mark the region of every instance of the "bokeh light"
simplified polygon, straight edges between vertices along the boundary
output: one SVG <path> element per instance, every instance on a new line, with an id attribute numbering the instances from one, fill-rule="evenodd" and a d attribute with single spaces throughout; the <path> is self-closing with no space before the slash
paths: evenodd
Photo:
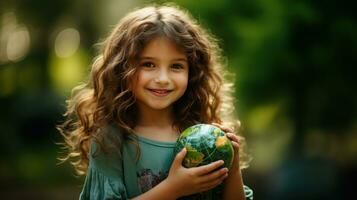
<path id="1" fill-rule="evenodd" d="M 55 90 L 62 94 L 68 94 L 74 86 L 80 83 L 87 76 L 86 72 L 89 72 L 89 67 L 88 56 L 83 50 L 79 49 L 75 53 L 68 57 L 62 57 L 56 56 L 59 54 L 52 54 L 49 59 L 49 75 L 51 79 L 52 84 Z"/>
<path id="2" fill-rule="evenodd" d="M 55 44 L 54 46 L 56 55 L 61 58 L 66 58 L 71 56 L 78 50 L 80 43 L 80 36 L 79 31 L 73 28 L 67 28 L 58 33 L 58 34 L 55 40 Z"/>
<path id="3" fill-rule="evenodd" d="M 9 61 L 16 62 L 22 60 L 26 56 L 29 51 L 30 47 L 30 34 L 28 29 L 25 25 L 17 23 L 16 15 L 13 12 L 3 13 L 2 22 L 0 26 L 0 63 L 11 62 Z"/>

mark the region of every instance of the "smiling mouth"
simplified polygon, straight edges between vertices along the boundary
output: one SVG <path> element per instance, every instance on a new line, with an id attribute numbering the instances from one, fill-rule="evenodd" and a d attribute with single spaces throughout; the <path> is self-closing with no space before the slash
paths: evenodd
<path id="1" fill-rule="evenodd" d="M 165 96 L 169 94 L 169 93 L 173 91 L 174 90 L 160 89 L 147 89 L 156 96 Z"/>

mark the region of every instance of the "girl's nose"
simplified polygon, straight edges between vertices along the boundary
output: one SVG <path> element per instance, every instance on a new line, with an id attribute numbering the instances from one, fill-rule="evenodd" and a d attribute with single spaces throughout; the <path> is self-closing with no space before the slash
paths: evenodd
<path id="1" fill-rule="evenodd" d="M 155 81 L 156 83 L 165 84 L 169 83 L 169 75 L 166 69 L 163 69 L 159 70 L 159 71 L 155 79 Z"/>

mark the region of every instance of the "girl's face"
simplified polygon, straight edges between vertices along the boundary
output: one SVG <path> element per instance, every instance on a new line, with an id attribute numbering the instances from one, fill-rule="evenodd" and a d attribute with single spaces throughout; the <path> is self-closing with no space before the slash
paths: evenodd
<path id="1" fill-rule="evenodd" d="M 183 95 L 187 88 L 189 68 L 187 58 L 185 53 L 178 49 L 176 45 L 168 39 L 164 37 L 158 37 L 149 41 L 144 48 L 140 55 L 138 74 L 137 79 L 134 85 L 133 91 L 139 105 L 139 108 L 159 110 L 171 108 L 172 104 L 176 101 Z"/>

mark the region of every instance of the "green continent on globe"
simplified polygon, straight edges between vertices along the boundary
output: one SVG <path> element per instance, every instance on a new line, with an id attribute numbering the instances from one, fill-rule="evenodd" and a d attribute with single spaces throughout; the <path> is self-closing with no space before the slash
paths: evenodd
<path id="1" fill-rule="evenodd" d="M 231 141 L 227 138 L 225 133 L 217 127 L 209 124 L 198 124 L 188 128 L 182 132 L 176 143 L 175 150 L 176 154 L 184 148 L 188 149 L 182 165 L 188 168 L 205 165 L 218 160 L 224 160 L 224 167 L 230 168 L 232 164 L 234 153 L 233 147 Z"/>
<path id="2" fill-rule="evenodd" d="M 185 159 L 184 160 L 184 165 L 187 167 L 193 167 L 197 166 L 202 162 L 205 155 L 194 148 L 190 147 L 192 146 L 188 146 L 186 147 L 187 151 L 187 154 Z"/>

